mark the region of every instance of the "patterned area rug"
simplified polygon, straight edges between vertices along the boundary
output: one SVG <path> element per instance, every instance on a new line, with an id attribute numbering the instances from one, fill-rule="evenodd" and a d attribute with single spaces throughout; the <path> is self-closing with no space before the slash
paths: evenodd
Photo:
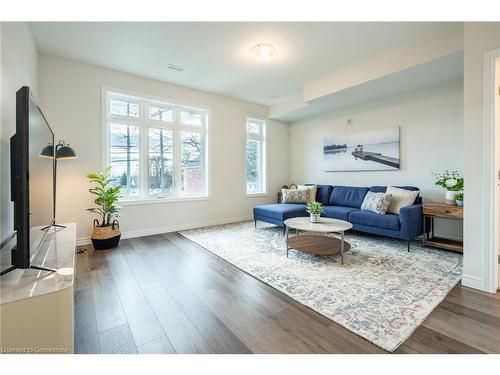
<path id="1" fill-rule="evenodd" d="M 404 342 L 461 279 L 462 271 L 462 255 L 456 253 L 412 246 L 410 254 L 406 250 L 406 243 L 398 240 L 352 233 L 347 233 L 346 240 L 353 246 L 344 258 L 344 266 L 340 264 L 340 256 L 316 256 L 292 250 L 286 259 L 286 249 L 282 229 L 259 222 L 259 229 L 255 229 L 252 221 L 185 231 L 181 234 L 264 282 L 366 339 L 388 351 L 393 351 Z"/>

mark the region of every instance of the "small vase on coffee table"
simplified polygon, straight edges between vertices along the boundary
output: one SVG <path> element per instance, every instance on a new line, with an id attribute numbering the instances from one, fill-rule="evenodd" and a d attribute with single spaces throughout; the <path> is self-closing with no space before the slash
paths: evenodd
<path id="1" fill-rule="evenodd" d="M 320 221 L 320 214 L 310 214 L 310 219 L 311 223 L 319 223 Z"/>

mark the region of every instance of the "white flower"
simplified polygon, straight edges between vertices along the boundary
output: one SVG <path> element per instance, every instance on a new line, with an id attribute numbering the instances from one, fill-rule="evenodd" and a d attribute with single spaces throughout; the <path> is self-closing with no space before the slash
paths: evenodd
<path id="1" fill-rule="evenodd" d="M 457 181 L 457 180 L 453 178 L 450 178 L 445 181 L 446 186 L 450 188 L 456 186 L 458 182 Z"/>

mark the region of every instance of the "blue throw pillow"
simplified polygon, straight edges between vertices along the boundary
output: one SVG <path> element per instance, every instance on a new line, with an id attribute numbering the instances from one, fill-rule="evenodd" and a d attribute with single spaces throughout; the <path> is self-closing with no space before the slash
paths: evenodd
<path id="1" fill-rule="evenodd" d="M 329 202 L 330 205 L 340 206 L 347 207 L 360 208 L 366 195 L 370 188 L 366 187 L 338 186 L 337 186 L 334 186 Z"/>

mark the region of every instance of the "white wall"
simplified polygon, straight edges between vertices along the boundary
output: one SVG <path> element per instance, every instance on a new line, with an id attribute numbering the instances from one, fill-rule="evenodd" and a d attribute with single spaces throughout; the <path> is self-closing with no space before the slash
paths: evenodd
<path id="1" fill-rule="evenodd" d="M 2 55 L 3 46 L 2 37 L 2 31 L 3 25 L 0 21 L 0 160 L 1 160 L 3 155 L 1 150 L 6 148 L 2 147 L 3 139 L 2 133 L 3 125 L 2 109 L 3 103 L 2 96 L 3 92 L 2 79 L 3 72 Z M 3 202 L 3 197 L 2 193 L 4 181 L 3 167 L 1 161 L 0 161 L 0 243 L 2 243 L 3 235 L 2 228 L 3 226 L 1 218 L 2 216 L 3 208 L 5 205 Z"/>
<path id="2" fill-rule="evenodd" d="M 486 259 L 491 250 L 485 248 L 485 235 L 484 228 L 487 228 L 483 211 L 484 192 L 485 188 L 484 180 L 485 172 L 482 167 L 484 163 L 484 150 L 487 143 L 484 139 L 483 120 L 483 96 L 484 52 L 500 48 L 500 23 L 465 23 L 464 28 L 464 138 L 467 142 L 464 151 L 464 165 L 466 198 L 464 212 L 464 266 L 463 285 L 489 291 L 495 291 L 491 286 L 491 280 L 487 280 L 489 272 L 485 264 L 493 259 Z"/>
<path id="3" fill-rule="evenodd" d="M 9 144 L 10 138 L 15 132 L 16 110 L 16 91 L 23 86 L 29 86 L 33 92 L 37 94 L 37 52 L 33 37 L 28 23 L 18 23 L 2 22 L 1 27 L 1 141 L 1 214 L 0 243 L 13 233 L 13 208 L 10 198 L 10 148 Z"/>
<path id="4" fill-rule="evenodd" d="M 500 173 L 500 93 L 496 94 L 495 109 L 495 116 L 496 136 L 496 165 L 495 169 Z M 497 181 L 497 192 L 496 198 L 497 202 L 496 211 L 496 223 L 500 223 L 500 174 Z M 496 90 L 500 90 L 500 59 L 497 58 L 495 68 L 495 84 Z M 497 258 L 500 254 L 500 228 L 496 228 L 497 242 L 497 246 L 496 250 L 497 254 Z M 497 288 L 500 288 L 500 263 L 496 266 L 498 267 L 497 276 Z"/>
<path id="5" fill-rule="evenodd" d="M 268 160 L 269 196 L 245 198 L 245 115 L 267 117 L 267 108 L 263 106 L 115 71 L 42 54 L 39 58 L 39 93 L 41 106 L 53 128 L 57 139 L 63 139 L 75 148 L 79 159 L 60 162 L 58 172 L 58 222 L 77 222 L 77 238 L 84 238 L 90 235 L 92 216 L 84 210 L 93 205 L 85 176 L 88 172 L 101 168 L 101 85 L 180 102 L 191 103 L 211 108 L 212 196 L 210 200 L 128 206 L 124 207 L 120 220 L 123 231 L 131 235 L 137 235 L 153 231 L 160 232 L 182 228 L 199 226 L 250 218 L 253 205 L 276 201 L 276 193 L 288 179 L 288 125 L 272 121 L 268 122 Z M 227 201 L 227 206 L 223 206 L 223 201 Z"/>
<path id="6" fill-rule="evenodd" d="M 413 185 L 421 188 L 421 194 L 425 200 L 444 200 L 444 190 L 434 185 L 433 171 L 454 170 L 463 171 L 462 82 L 450 82 L 445 85 L 381 100 L 323 115 L 291 124 L 291 133 L 289 146 L 290 154 L 290 182 L 301 183 L 320 183 L 336 185 L 368 186 L 373 185 Z M 401 169 L 397 171 L 329 172 L 323 172 L 323 157 L 322 150 L 324 137 L 385 128 L 400 125 L 401 145 Z M 447 237 L 461 237 L 462 227 L 461 223 L 439 223 L 436 219 L 436 232 Z M 353 126 L 347 126 L 347 119 L 353 119 Z"/>

